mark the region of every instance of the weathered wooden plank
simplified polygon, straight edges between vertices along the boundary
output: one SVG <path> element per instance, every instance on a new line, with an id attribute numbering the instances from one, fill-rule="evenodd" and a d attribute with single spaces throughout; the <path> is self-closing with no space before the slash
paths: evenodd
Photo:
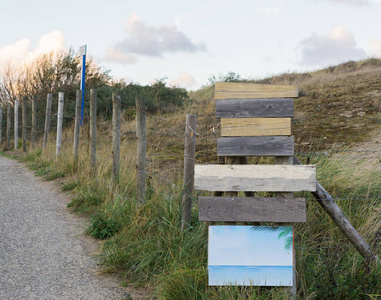
<path id="1" fill-rule="evenodd" d="M 236 99 L 216 100 L 216 118 L 243 118 L 252 117 L 271 118 L 275 118 L 294 117 L 294 100 L 291 98 L 283 98 L 279 99 Z"/>
<path id="2" fill-rule="evenodd" d="M 309 191 L 316 191 L 316 169 L 314 165 L 303 165 L 299 166 L 293 165 L 195 165 L 195 190 L 220 191 L 263 191 L 286 192 Z"/>
<path id="3" fill-rule="evenodd" d="M 294 136 L 265 136 L 259 137 L 255 137 L 223 137 L 217 139 L 217 155 L 220 156 L 294 156 Z"/>
<path id="4" fill-rule="evenodd" d="M 306 222 L 306 207 L 304 198 L 293 198 L 257 197 L 199 197 L 199 220 L 202 221 L 250 222 Z"/>
<path id="5" fill-rule="evenodd" d="M 228 99 L 237 98 L 241 99 L 254 98 L 276 98 L 289 97 L 291 98 L 298 97 L 298 89 L 296 86 L 276 85 L 253 84 L 249 83 L 242 83 L 220 82 L 215 82 L 215 99 Z"/>
<path id="6" fill-rule="evenodd" d="M 291 118 L 234 118 L 230 119 L 222 118 L 221 121 L 221 136 L 270 136 L 287 135 L 291 135 Z"/>

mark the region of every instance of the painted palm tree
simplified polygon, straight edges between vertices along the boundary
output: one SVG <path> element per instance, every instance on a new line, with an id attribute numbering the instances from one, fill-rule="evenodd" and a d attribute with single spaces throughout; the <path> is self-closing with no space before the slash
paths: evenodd
<path id="1" fill-rule="evenodd" d="M 285 241 L 285 249 L 289 251 L 292 247 L 293 243 L 293 227 L 289 226 L 254 226 L 250 228 L 252 229 L 251 230 L 259 231 L 278 232 L 279 232 L 278 237 L 278 239 L 284 239 Z"/>

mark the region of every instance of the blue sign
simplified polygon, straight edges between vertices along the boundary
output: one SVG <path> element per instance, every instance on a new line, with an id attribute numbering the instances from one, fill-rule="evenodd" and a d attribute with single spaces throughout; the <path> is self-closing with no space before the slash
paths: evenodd
<path id="1" fill-rule="evenodd" d="M 87 45 L 84 45 L 80 47 L 78 54 L 80 56 L 82 56 L 82 60 L 81 77 L 81 81 L 80 88 L 82 92 L 82 97 L 81 116 L 80 125 L 84 124 L 83 123 L 84 111 L 85 90 L 85 77 L 86 65 L 86 61 Z"/>

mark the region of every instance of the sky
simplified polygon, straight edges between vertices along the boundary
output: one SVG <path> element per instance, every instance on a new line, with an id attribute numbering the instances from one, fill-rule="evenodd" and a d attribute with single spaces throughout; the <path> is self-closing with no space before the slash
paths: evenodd
<path id="1" fill-rule="evenodd" d="M 141 84 L 150 84 L 159 79 L 166 78 L 166 83 L 194 90 L 207 83 L 210 76 L 235 72 L 243 78 L 258 79 L 286 72 L 305 72 L 351 60 L 357 60 L 373 57 L 381 57 L 381 28 L 379 18 L 381 14 L 381 0 L 198 0 L 186 1 L 180 0 L 144 1 L 116 0 L 69 0 L 63 1 L 49 0 L 0 0 L 0 65 L 5 61 L 21 62 L 35 53 L 60 48 L 72 48 L 77 51 L 85 43 L 88 47 L 88 55 L 110 72 L 113 77 Z"/>
<path id="2" fill-rule="evenodd" d="M 251 226 L 209 226 L 208 262 L 208 265 L 255 266 L 292 266 L 293 255 L 292 254 L 293 249 L 285 250 L 285 238 L 279 238 L 279 232 L 269 231 L 261 231 L 253 230 Z"/>

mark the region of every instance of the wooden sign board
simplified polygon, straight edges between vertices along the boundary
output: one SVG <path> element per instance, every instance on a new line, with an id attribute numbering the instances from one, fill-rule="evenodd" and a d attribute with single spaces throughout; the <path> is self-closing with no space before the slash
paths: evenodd
<path id="1" fill-rule="evenodd" d="M 239 222 L 306 222 L 306 207 L 304 198 L 286 198 L 264 197 L 199 197 L 199 221 L 216 221 Z"/>
<path id="2" fill-rule="evenodd" d="M 220 82 L 215 82 L 215 99 L 231 99 L 238 98 L 236 99 L 273 98 L 293 98 L 298 97 L 298 88 L 294 86 L 278 85 L 253 84 L 249 83 L 242 83 Z"/>
<path id="3" fill-rule="evenodd" d="M 216 118 L 247 118 L 251 117 L 270 118 L 277 118 L 294 117 L 294 100 L 290 98 L 283 98 L 279 99 L 236 99 L 216 100 Z"/>
<path id="4" fill-rule="evenodd" d="M 221 119 L 221 136 L 272 136 L 287 135 L 291 135 L 291 118 L 237 118 L 227 119 L 223 118 L 225 119 Z"/>
<path id="5" fill-rule="evenodd" d="M 294 136 L 264 136 L 260 137 L 256 136 L 254 137 L 223 137 L 217 139 L 217 155 L 220 156 L 294 156 Z"/>
<path id="6" fill-rule="evenodd" d="M 211 286 L 234 285 L 239 286 L 292 286 L 294 277 L 293 266 L 293 227 L 255 226 L 209 226 L 208 257 L 208 284 Z"/>
<path id="7" fill-rule="evenodd" d="M 195 190 L 218 191 L 266 191 L 281 192 L 316 191 L 316 168 L 312 165 L 195 165 Z"/>

